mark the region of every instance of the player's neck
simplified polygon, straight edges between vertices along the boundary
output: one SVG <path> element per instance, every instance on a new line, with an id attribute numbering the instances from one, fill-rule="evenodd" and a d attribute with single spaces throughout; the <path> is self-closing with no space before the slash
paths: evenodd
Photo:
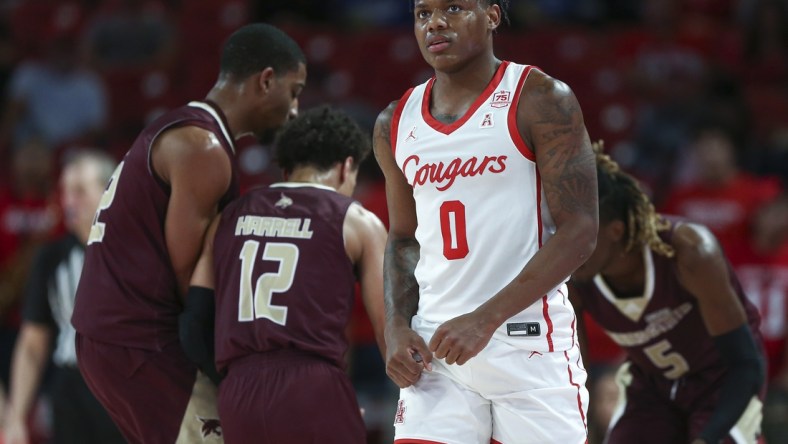
<path id="1" fill-rule="evenodd" d="M 251 132 L 251 130 L 245 127 L 245 123 L 242 119 L 242 114 L 234 104 L 238 102 L 238 97 L 242 92 L 239 88 L 229 83 L 220 81 L 212 88 L 206 96 L 206 100 L 209 100 L 218 106 L 227 121 L 228 129 L 235 140 Z"/>
<path id="2" fill-rule="evenodd" d="M 337 173 L 334 168 L 327 171 L 320 171 L 311 167 L 299 167 L 289 174 L 286 179 L 287 182 L 300 183 L 310 183 L 322 185 L 330 187 L 336 190 L 339 186 L 339 179 Z"/>
<path id="3" fill-rule="evenodd" d="M 436 79 L 432 89 L 432 102 L 431 109 L 438 113 L 456 113 L 460 114 L 470 106 L 489 84 L 500 65 L 501 61 L 495 58 L 494 53 L 489 53 L 470 62 L 458 69 L 449 72 L 436 70 L 435 75 Z"/>
<path id="4" fill-rule="evenodd" d="M 641 295 L 644 290 L 645 284 L 645 266 L 641 248 L 633 248 L 631 252 L 622 253 L 602 274 L 606 282 L 615 292 L 617 296 L 622 298 Z"/>

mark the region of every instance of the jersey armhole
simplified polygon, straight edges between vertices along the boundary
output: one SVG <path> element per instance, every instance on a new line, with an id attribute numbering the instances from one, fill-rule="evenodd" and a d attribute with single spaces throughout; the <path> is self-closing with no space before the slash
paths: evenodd
<path id="1" fill-rule="evenodd" d="M 517 148 L 524 157 L 529 160 L 535 162 L 536 158 L 533 149 L 527 145 L 520 133 L 517 123 L 517 115 L 520 99 L 525 82 L 533 69 L 542 70 L 537 67 L 531 65 L 526 67 L 521 74 L 517 84 L 515 96 L 507 117 L 507 124 L 511 139 Z"/>
<path id="2" fill-rule="evenodd" d="M 396 148 L 397 136 L 399 128 L 399 124 L 401 117 L 402 112 L 406 104 L 414 89 L 415 88 L 409 88 L 403 95 L 400 99 L 396 107 L 391 119 L 390 134 L 390 142 L 392 153 L 396 160 Z"/>
<path id="3" fill-rule="evenodd" d="M 170 186 L 156 171 L 153 165 L 152 152 L 153 146 L 158 138 L 164 133 L 170 130 L 189 126 L 193 126 L 207 131 L 213 133 L 215 133 L 208 123 L 199 120 L 185 119 L 172 122 L 169 124 L 162 127 L 150 140 L 147 147 L 147 158 L 146 162 L 148 171 L 151 176 L 162 189 L 165 193 L 170 193 Z M 227 152 L 226 147 L 223 146 Z"/>

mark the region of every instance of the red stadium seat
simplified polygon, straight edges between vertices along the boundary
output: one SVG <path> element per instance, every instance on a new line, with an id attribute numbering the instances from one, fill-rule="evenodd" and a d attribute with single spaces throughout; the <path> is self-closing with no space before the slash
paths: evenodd
<path id="1" fill-rule="evenodd" d="M 20 1 L 11 11 L 9 21 L 11 28 L 12 37 L 18 53 L 28 56 L 37 54 L 43 49 L 45 44 L 54 38 L 63 36 L 78 37 L 85 20 L 85 12 L 79 2 L 75 1 L 37 0 Z"/>
<path id="2" fill-rule="evenodd" d="M 134 134 L 141 129 L 143 125 L 151 120 L 164 111 L 179 105 L 180 98 L 172 84 L 172 80 L 168 74 L 160 70 L 146 68 L 138 69 L 123 68 L 106 72 L 104 78 L 108 90 L 110 101 L 110 125 L 111 129 L 121 134 L 129 135 Z"/>

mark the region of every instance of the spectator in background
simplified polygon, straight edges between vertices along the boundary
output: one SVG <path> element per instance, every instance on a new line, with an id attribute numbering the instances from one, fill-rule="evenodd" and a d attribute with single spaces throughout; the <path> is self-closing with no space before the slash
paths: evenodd
<path id="1" fill-rule="evenodd" d="M 788 25 L 788 4 L 782 0 L 757 0 L 740 2 L 742 6 L 741 16 L 744 33 L 744 59 L 742 65 L 745 80 L 780 84 L 788 75 Z"/>
<path id="2" fill-rule="evenodd" d="M 694 119 L 702 113 L 700 107 L 708 72 L 708 67 L 702 49 L 696 42 L 689 39 L 681 32 L 682 18 L 680 0 L 644 0 L 642 4 L 642 30 L 635 33 L 621 44 L 624 48 L 619 56 L 629 60 L 631 66 L 629 75 L 632 92 L 640 102 L 634 137 L 638 148 L 634 166 L 639 177 L 647 181 L 658 192 L 670 178 L 670 171 L 677 154 L 677 148 L 683 145 Z"/>
<path id="3" fill-rule="evenodd" d="M 739 20 L 743 38 L 740 42 L 743 46 L 742 57 L 734 68 L 738 73 L 754 115 L 754 148 L 749 159 L 758 172 L 765 174 L 777 174 L 783 178 L 784 183 L 788 183 L 788 106 L 788 95 L 786 95 L 786 80 L 788 73 L 788 2 L 781 0 L 754 0 L 740 2 Z"/>
<path id="4" fill-rule="evenodd" d="M 56 148 L 68 142 L 77 140 L 88 141 L 96 139 L 103 129 L 107 112 L 107 102 L 103 85 L 99 76 L 84 67 L 80 60 L 76 39 L 70 35 L 60 35 L 50 41 L 45 59 L 23 62 L 13 73 L 9 89 L 9 98 L 0 126 L 0 146 L 19 146 L 32 138 L 37 138 L 51 148 Z"/>
<path id="5" fill-rule="evenodd" d="M 109 5 L 103 13 L 98 13 L 88 26 L 86 33 L 86 45 L 91 62 L 101 69 L 137 66 L 163 66 L 171 60 L 174 49 L 174 29 L 167 16 L 164 7 L 160 2 L 141 0 L 118 0 Z"/>
<path id="6" fill-rule="evenodd" d="M 747 236 L 748 222 L 757 208 L 764 203 L 776 197 L 780 190 L 779 180 L 755 177 L 740 170 L 737 164 L 735 145 L 729 134 L 722 128 L 707 127 L 699 129 L 691 144 L 693 166 L 689 167 L 691 180 L 689 184 L 679 186 L 669 195 L 660 212 L 682 216 L 710 228 L 726 251 L 736 239 Z"/>
<path id="7" fill-rule="evenodd" d="M 11 32 L 7 18 L 0 18 L 0 91 L 6 91 L 16 62 L 16 48 L 13 41 Z M 3 94 L 0 98 L 0 109 L 4 108 L 7 98 Z"/>
<path id="8" fill-rule="evenodd" d="M 759 310 L 762 320 L 760 328 L 764 341 L 768 364 L 769 388 L 764 409 L 763 433 L 768 443 L 788 442 L 788 339 L 788 265 L 788 195 L 784 195 L 760 208 L 754 215 L 750 236 L 741 238 L 731 249 L 729 258 L 749 299 Z"/>
<path id="9" fill-rule="evenodd" d="M 67 233 L 59 238 L 44 245 L 39 251 L 33 264 L 27 283 L 21 332 L 14 351 L 9 404 L 4 426 L 5 444 L 27 444 L 31 441 L 27 427 L 27 419 L 33 407 L 39 391 L 41 378 L 49 362 L 54 337 L 57 332 L 53 357 L 55 369 L 51 398 L 54 412 L 53 443 L 58 444 L 68 443 L 81 444 L 100 444 L 123 443 L 124 440 L 106 412 L 88 389 L 77 367 L 75 348 L 75 332 L 70 322 L 77 285 L 82 268 L 84 251 L 93 217 L 105 187 L 115 167 L 115 162 L 105 154 L 94 152 L 84 152 L 77 155 L 65 165 L 60 181 L 60 197 Z"/>
<path id="10" fill-rule="evenodd" d="M 13 153 L 8 183 L 0 185 L 0 380 L 7 387 L 11 354 L 19 327 L 19 305 L 34 249 L 55 230 L 57 223 L 57 215 L 50 205 L 51 181 L 53 167 L 50 152 L 40 144 L 32 141 Z"/>

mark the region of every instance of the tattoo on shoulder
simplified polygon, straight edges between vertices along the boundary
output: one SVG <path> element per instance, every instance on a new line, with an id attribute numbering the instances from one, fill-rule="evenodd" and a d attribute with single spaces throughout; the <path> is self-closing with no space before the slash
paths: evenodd
<path id="1" fill-rule="evenodd" d="M 390 135 L 391 137 L 392 115 L 395 108 L 396 108 L 397 102 L 392 102 L 386 109 L 381 112 L 376 123 L 374 133 L 374 150 L 377 154 L 378 149 L 391 149 L 391 142 Z"/>
<path id="2" fill-rule="evenodd" d="M 550 208 L 555 212 L 575 213 L 579 212 L 590 213 L 596 211 L 597 201 L 595 158 L 586 134 L 581 111 L 578 102 L 567 86 L 544 76 L 536 87 L 534 105 L 539 116 L 533 125 L 533 138 L 537 148 L 537 156 L 544 179 L 544 188 L 550 202 L 558 208 Z"/>

